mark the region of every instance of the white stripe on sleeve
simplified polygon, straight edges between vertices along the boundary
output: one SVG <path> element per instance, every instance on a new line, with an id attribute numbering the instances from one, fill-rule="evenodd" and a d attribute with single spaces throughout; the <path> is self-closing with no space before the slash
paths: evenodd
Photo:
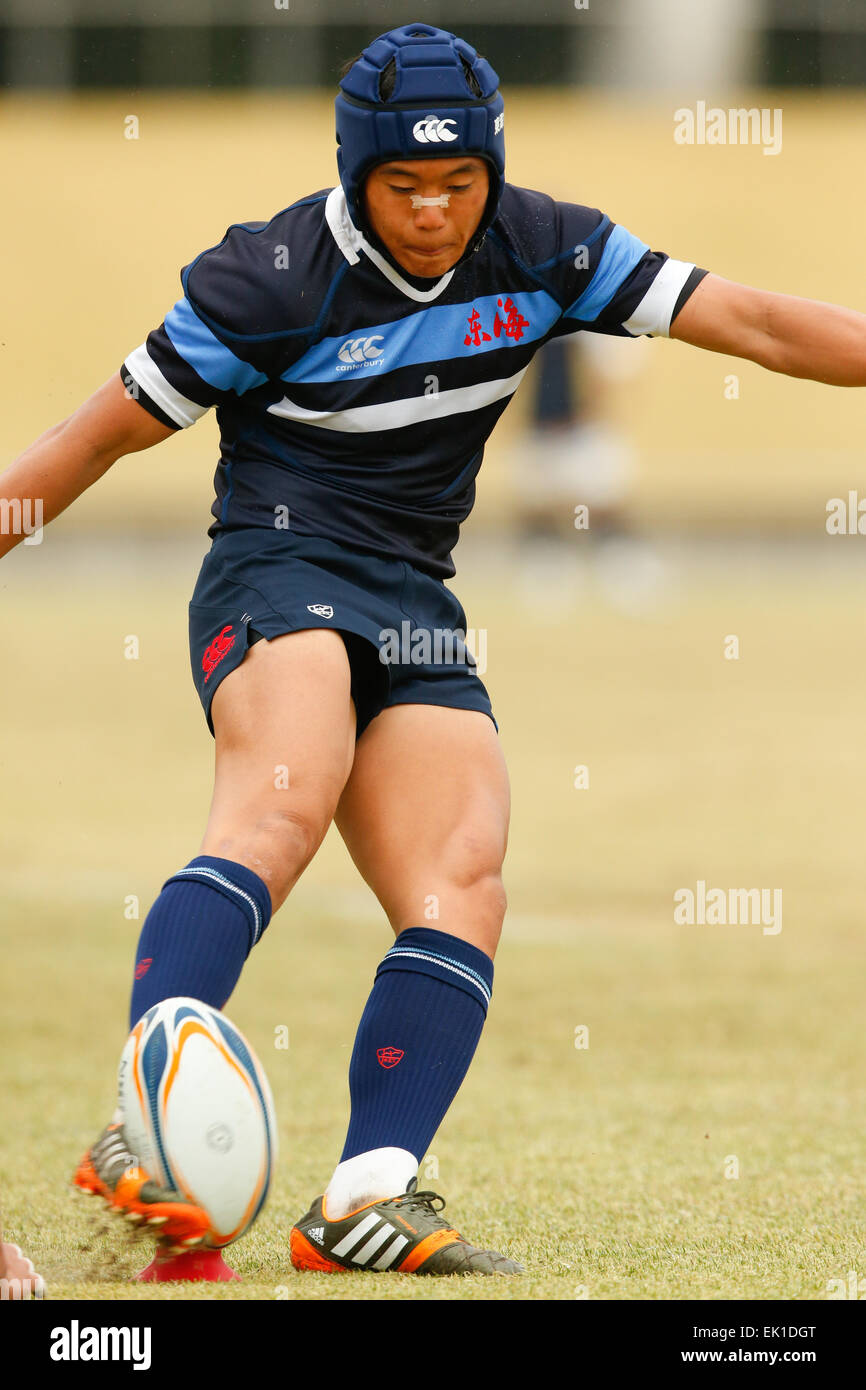
<path id="1" fill-rule="evenodd" d="M 669 258 L 662 266 L 649 289 L 628 320 L 624 321 L 623 326 L 631 335 L 669 336 L 672 315 L 679 295 L 694 267 L 694 263 L 687 263 Z"/>
<path id="2" fill-rule="evenodd" d="M 185 428 L 195 423 L 209 409 L 190 400 L 177 391 L 164 376 L 146 350 L 147 346 L 143 343 L 125 358 L 125 367 L 128 373 L 142 388 L 149 397 L 178 425 Z"/>

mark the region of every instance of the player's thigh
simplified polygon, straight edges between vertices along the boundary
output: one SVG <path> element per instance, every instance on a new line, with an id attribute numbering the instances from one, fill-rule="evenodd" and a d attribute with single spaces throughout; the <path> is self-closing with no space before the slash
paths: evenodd
<path id="1" fill-rule="evenodd" d="M 354 752 L 355 712 L 350 693 L 351 676 L 346 647 L 338 632 L 314 628 L 255 643 L 240 666 L 223 679 L 214 697 L 211 711 L 215 737 L 215 772 L 214 793 L 202 852 L 248 864 L 268 882 L 272 897 L 282 899 L 323 838 L 351 769 Z"/>
<path id="2" fill-rule="evenodd" d="M 389 707 L 371 722 L 358 743 L 353 768 L 337 809 L 336 823 L 358 868 L 381 902 L 395 931 L 426 924 L 473 942 L 493 954 L 506 904 L 500 875 L 507 843 L 510 802 L 508 775 L 495 727 L 486 714 L 446 707 L 408 704 Z"/>

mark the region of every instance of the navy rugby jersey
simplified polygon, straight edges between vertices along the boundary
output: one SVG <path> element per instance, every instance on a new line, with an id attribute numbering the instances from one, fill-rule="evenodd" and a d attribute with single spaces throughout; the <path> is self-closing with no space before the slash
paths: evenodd
<path id="1" fill-rule="evenodd" d="M 550 338 L 585 330 L 623 336 L 667 336 L 673 318 L 706 271 L 655 251 L 596 209 L 556 201 L 541 193 L 508 185 L 481 249 L 434 282 L 405 275 L 351 223 L 341 186 L 300 200 L 265 223 L 237 224 L 181 272 L 184 296 L 124 363 L 122 377 L 144 408 L 173 429 L 190 426 L 213 405 L 222 437 L 210 536 L 228 529 L 274 526 L 278 508 L 296 533 L 324 537 L 355 550 L 402 559 L 441 579 L 455 573 L 450 553 L 472 506 L 485 443 L 537 351 Z"/>

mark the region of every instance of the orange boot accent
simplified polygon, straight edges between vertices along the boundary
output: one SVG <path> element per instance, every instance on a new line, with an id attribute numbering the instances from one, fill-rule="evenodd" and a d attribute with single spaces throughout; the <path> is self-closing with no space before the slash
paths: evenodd
<path id="1" fill-rule="evenodd" d="M 435 1232 L 423 1240 L 407 1257 L 398 1267 L 399 1271 L 405 1273 L 412 1273 L 433 1253 L 444 1246 L 458 1242 L 461 1238 L 458 1232 L 452 1229 L 443 1229 Z"/>
<path id="2" fill-rule="evenodd" d="M 73 1185 L 82 1190 L 89 1193 L 104 1193 L 104 1189 L 90 1159 L 89 1150 L 79 1163 L 72 1180 Z"/>
<path id="3" fill-rule="evenodd" d="M 293 1227 L 290 1237 L 290 1250 L 291 1262 L 296 1269 L 333 1273 L 349 1273 L 343 1266 L 329 1260 L 307 1240 L 305 1236 L 297 1229 Z"/>

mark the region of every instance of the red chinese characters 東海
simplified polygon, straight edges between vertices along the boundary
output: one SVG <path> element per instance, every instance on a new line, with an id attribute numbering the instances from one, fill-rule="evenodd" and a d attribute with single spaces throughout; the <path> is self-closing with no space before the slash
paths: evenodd
<path id="1" fill-rule="evenodd" d="M 516 342 L 520 341 L 526 328 L 530 326 L 529 320 L 524 317 L 517 308 L 510 297 L 506 297 L 504 301 L 500 298 L 497 303 L 504 310 L 506 317 L 502 319 L 498 309 L 495 315 L 493 327 L 495 336 L 499 338 L 502 334 Z"/>
<path id="2" fill-rule="evenodd" d="M 491 341 L 491 335 L 482 329 L 481 322 L 481 317 L 477 309 L 473 306 L 472 313 L 467 321 L 469 326 L 469 333 L 464 339 L 464 345 L 478 347 L 482 342 Z"/>

